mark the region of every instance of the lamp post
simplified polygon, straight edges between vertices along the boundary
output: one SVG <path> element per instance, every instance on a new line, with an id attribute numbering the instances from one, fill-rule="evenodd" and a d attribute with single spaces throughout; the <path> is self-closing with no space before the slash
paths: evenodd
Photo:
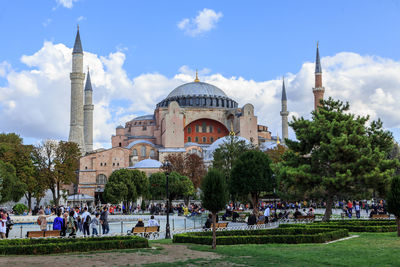
<path id="1" fill-rule="evenodd" d="M 166 208 L 167 212 L 166 216 L 167 216 L 166 228 L 166 232 L 165 239 L 170 239 L 171 237 L 170 231 L 169 216 L 169 210 L 170 206 L 169 199 L 169 191 L 168 193 L 169 185 L 169 174 L 171 170 L 172 166 L 172 165 L 169 161 L 165 161 L 162 166 L 163 170 L 165 171 L 166 179 L 166 198 L 167 196 L 166 204 Z"/>

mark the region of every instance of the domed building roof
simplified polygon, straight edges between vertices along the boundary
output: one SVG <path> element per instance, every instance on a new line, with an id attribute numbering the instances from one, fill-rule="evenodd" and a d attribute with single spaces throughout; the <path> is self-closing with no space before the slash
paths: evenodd
<path id="1" fill-rule="evenodd" d="M 187 83 L 177 87 L 167 96 L 167 98 L 183 96 L 213 96 L 228 97 L 221 89 L 213 85 L 207 83 L 201 82 L 190 82 L 192 83 Z"/>
<path id="2" fill-rule="evenodd" d="M 157 107 L 168 107 L 169 103 L 176 100 L 181 107 L 200 107 L 208 108 L 212 107 L 219 108 L 238 108 L 238 103 L 227 96 L 224 91 L 217 87 L 208 83 L 200 82 L 197 77 L 194 82 L 184 84 L 175 88 L 164 100 L 157 104 Z"/>
<path id="3" fill-rule="evenodd" d="M 162 165 L 162 163 L 156 160 L 150 159 L 146 159 L 141 161 L 140 161 L 136 163 L 133 167 L 133 169 L 150 169 L 148 168 L 156 169 L 160 168 Z"/>
<path id="4" fill-rule="evenodd" d="M 225 136 L 225 137 L 220 138 L 210 145 L 206 150 L 204 156 L 204 161 L 212 161 L 213 159 L 213 154 L 215 150 L 225 143 L 229 142 L 229 136 Z M 235 136 L 236 139 L 237 137 L 237 141 L 243 141 L 247 144 L 250 145 L 251 143 L 249 140 L 243 137 L 239 136 Z"/>

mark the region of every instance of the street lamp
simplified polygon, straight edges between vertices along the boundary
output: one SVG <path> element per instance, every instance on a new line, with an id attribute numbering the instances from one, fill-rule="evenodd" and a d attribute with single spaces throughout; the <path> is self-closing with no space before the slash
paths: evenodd
<path id="1" fill-rule="evenodd" d="M 169 161 L 165 161 L 162 166 L 163 171 L 164 170 L 166 177 L 166 196 L 167 198 L 166 203 L 167 213 L 166 232 L 165 239 L 170 239 L 171 237 L 170 233 L 169 214 L 169 207 L 170 209 L 168 186 L 169 188 L 169 175 L 171 171 L 172 165 Z"/>

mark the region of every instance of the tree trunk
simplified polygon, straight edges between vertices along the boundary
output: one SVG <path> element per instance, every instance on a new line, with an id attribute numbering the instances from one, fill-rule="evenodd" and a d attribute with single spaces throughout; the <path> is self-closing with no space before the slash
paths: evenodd
<path id="1" fill-rule="evenodd" d="M 216 212 L 213 212 L 212 215 L 213 222 L 212 227 L 213 234 L 212 235 L 212 249 L 216 249 Z"/>
<path id="2" fill-rule="evenodd" d="M 400 217 L 396 217 L 397 227 L 397 232 L 399 238 L 400 236 Z"/>
<path id="3" fill-rule="evenodd" d="M 28 213 L 30 209 L 31 211 L 32 196 L 33 195 L 29 192 L 28 191 L 25 195 L 26 198 L 28 202 Z"/>
<path id="4" fill-rule="evenodd" d="M 253 210 L 254 214 L 258 214 L 258 196 L 257 194 L 253 194 L 252 192 L 251 196 L 252 198 Z"/>
<path id="5" fill-rule="evenodd" d="M 56 203 L 57 199 L 56 192 L 56 190 L 53 185 L 50 189 L 52 193 L 53 200 L 54 204 Z"/>
<path id="6" fill-rule="evenodd" d="M 333 202 L 333 198 L 332 196 L 328 196 L 326 204 L 326 210 L 323 218 L 322 219 L 323 222 L 325 222 L 329 221 L 332 213 Z"/>
<path id="7" fill-rule="evenodd" d="M 59 207 L 60 193 L 60 182 L 57 182 L 57 189 L 56 187 L 57 193 L 56 202 L 54 203 L 56 207 Z"/>

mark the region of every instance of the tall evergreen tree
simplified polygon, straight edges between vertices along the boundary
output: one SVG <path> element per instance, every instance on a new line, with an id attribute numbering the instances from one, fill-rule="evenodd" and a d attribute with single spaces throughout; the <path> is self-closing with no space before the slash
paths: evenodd
<path id="1" fill-rule="evenodd" d="M 221 172 L 215 169 L 210 169 L 206 175 L 203 179 L 201 188 L 202 190 L 202 194 L 201 198 L 203 207 L 211 212 L 212 214 L 213 225 L 212 226 L 213 235 L 212 248 L 215 249 L 216 247 L 216 217 L 218 212 L 224 208 L 228 200 L 228 193 L 225 178 Z"/>
<path id="2" fill-rule="evenodd" d="M 382 129 L 382 121 L 373 121 L 368 125 L 369 117 L 356 116 L 349 112 L 349 104 L 330 99 L 321 101 L 321 105 L 317 110 L 312 112 L 312 120 L 307 120 L 303 118 L 293 120 L 290 124 L 296 135 L 297 140 L 285 140 L 289 150 L 283 156 L 283 161 L 277 165 L 276 172 L 279 178 L 279 189 L 282 194 L 294 198 L 323 198 L 327 204 L 323 221 L 329 220 L 332 212 L 333 203 L 335 198 L 350 197 L 361 192 L 366 192 L 367 189 L 374 189 L 383 196 L 386 191 L 386 187 L 399 161 L 390 159 L 388 156 L 393 146 L 393 139 L 391 133 Z"/>
<path id="3" fill-rule="evenodd" d="M 390 189 L 388 193 L 386 198 L 388 207 L 388 211 L 396 216 L 397 228 L 398 237 L 400 237 L 400 176 L 395 176 L 392 180 L 390 184 Z"/>

